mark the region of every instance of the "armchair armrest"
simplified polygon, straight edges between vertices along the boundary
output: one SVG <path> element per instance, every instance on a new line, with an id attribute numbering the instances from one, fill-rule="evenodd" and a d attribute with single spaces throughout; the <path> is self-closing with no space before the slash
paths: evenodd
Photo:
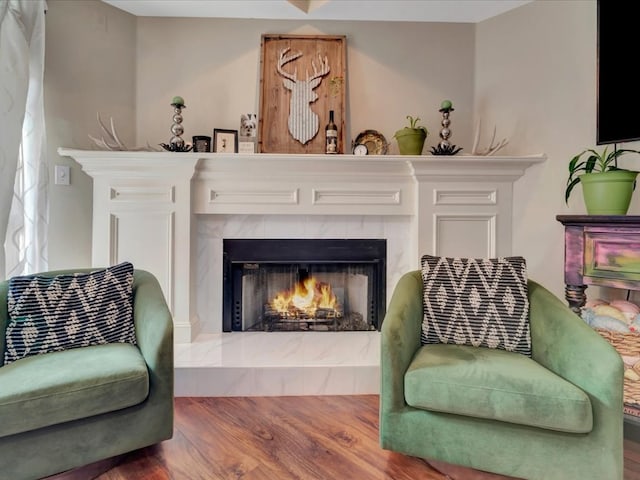
<path id="1" fill-rule="evenodd" d="M 143 270 L 135 270 L 133 288 L 134 302 L 133 307 L 137 344 L 148 366 L 150 375 L 150 397 L 160 393 L 161 397 L 173 398 L 173 369 L 174 365 L 173 348 L 173 321 L 160 286 L 156 278 L 148 272 Z"/>
<path id="2" fill-rule="evenodd" d="M 607 395 L 614 391 L 622 394 L 623 372 L 623 362 L 617 351 L 558 298 L 542 286 L 529 280 L 530 318 L 533 359 L 547 368 L 595 396 Z"/>
<path id="3" fill-rule="evenodd" d="M 420 336 L 423 316 L 422 295 L 422 279 L 420 271 L 412 271 L 403 275 L 397 284 L 395 288 L 381 328 L 381 368 L 380 413 L 400 410 L 405 407 L 404 392 L 404 375 L 415 353 L 421 345 Z"/>
<path id="4" fill-rule="evenodd" d="M 590 443 L 596 446 L 604 454 L 603 459 L 607 464 L 617 466 L 611 472 L 611 478 L 621 478 L 623 461 L 623 364 L 622 359 L 616 350 L 557 297 L 535 282 L 529 280 L 530 320 L 533 359 L 555 373 L 582 389 L 590 397 L 594 421 L 593 428 L 588 437 Z M 606 445 L 606 454 L 602 449 L 599 445 Z"/>

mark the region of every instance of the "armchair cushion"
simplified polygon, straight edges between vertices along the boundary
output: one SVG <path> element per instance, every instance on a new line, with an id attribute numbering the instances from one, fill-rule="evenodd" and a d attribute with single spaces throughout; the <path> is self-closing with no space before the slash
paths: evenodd
<path id="1" fill-rule="evenodd" d="M 53 276 L 39 275 L 16 276 L 10 279 L 7 299 L 9 319 L 6 329 L 4 365 L 28 356 L 80 347 L 110 343 L 136 343 L 135 330 L 133 320 L 133 264 L 126 262 L 111 267 L 86 273 L 61 274 Z"/>
<path id="2" fill-rule="evenodd" d="M 426 254 L 422 259 L 423 301 L 423 317 L 421 338 L 422 344 L 454 344 L 503 349 L 531 356 L 531 344 L 529 320 L 529 302 L 527 294 L 527 276 L 525 259 L 521 257 L 509 257 L 485 259 L 434 257 Z"/>
<path id="3" fill-rule="evenodd" d="M 118 410 L 141 403 L 149 396 L 149 375 L 145 361 L 138 348 L 130 344 L 113 343 L 26 357 L 0 368 L 0 417 L 2 425 L 1 437 Z"/>
<path id="4" fill-rule="evenodd" d="M 497 349 L 491 349 L 460 345 L 440 345 L 422 346 L 413 358 L 404 378 L 405 397 L 408 405 L 422 409 L 488 419 L 572 433 L 588 433 L 593 429 L 592 406 L 588 395 L 574 385 L 524 355 Z"/>

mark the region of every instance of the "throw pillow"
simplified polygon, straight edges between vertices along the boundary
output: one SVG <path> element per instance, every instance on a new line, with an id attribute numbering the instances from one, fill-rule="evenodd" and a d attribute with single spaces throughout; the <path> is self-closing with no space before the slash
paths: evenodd
<path id="1" fill-rule="evenodd" d="M 423 302 L 423 319 L 421 337 L 422 344 L 451 343 L 507 350 L 531 356 L 531 347 L 526 263 L 523 257 L 488 258 L 484 259 L 439 257 L 426 255 L 422 258 Z"/>
<path id="2" fill-rule="evenodd" d="M 133 264 L 126 262 L 108 268 L 86 273 L 65 274 L 49 277 L 41 275 L 31 275 L 14 277 L 9 280 L 8 305 L 9 320 L 6 329 L 4 365 L 24 357 L 85 346 L 119 342 L 136 344 L 133 316 Z"/>

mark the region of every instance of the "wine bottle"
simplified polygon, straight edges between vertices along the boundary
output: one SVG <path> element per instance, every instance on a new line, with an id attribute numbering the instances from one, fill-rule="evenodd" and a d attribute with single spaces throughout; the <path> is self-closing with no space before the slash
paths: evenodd
<path id="1" fill-rule="evenodd" d="M 334 118 L 334 111 L 330 109 L 329 116 L 329 121 L 325 128 L 325 154 L 338 154 L 338 129 L 335 123 Z"/>

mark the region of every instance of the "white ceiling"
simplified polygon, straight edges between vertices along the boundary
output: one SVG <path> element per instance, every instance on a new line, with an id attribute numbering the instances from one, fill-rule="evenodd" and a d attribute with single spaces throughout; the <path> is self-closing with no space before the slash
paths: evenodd
<path id="1" fill-rule="evenodd" d="M 533 0 L 101 0 L 107 3 L 137 16 L 194 17 L 302 20 L 352 20 L 477 23 L 528 3 Z"/>

